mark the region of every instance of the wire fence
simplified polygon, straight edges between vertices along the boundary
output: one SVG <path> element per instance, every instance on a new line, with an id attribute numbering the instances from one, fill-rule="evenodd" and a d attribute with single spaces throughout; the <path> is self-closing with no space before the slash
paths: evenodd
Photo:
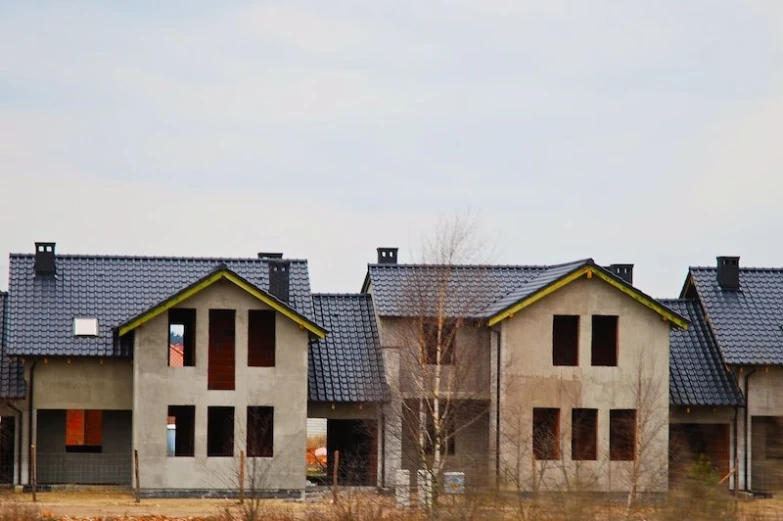
<path id="1" fill-rule="evenodd" d="M 36 458 L 36 471 L 37 483 L 41 485 L 58 484 L 115 485 L 131 485 L 133 475 L 133 456 L 129 453 L 39 453 Z"/>

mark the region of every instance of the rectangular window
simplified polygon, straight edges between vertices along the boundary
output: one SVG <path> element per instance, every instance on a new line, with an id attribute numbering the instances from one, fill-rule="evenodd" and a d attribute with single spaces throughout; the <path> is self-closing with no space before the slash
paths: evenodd
<path id="1" fill-rule="evenodd" d="M 534 408 L 533 413 L 533 449 L 534 455 L 537 460 L 555 460 L 560 458 L 560 446 L 559 442 L 560 432 L 560 410 L 556 408 Z"/>
<path id="2" fill-rule="evenodd" d="M 275 363 L 275 341 L 276 337 L 275 324 L 275 312 L 266 310 L 250 310 L 248 317 L 248 366 L 253 367 L 274 367 Z"/>
<path id="3" fill-rule="evenodd" d="M 629 461 L 634 460 L 635 456 L 636 436 L 636 410 L 630 409 L 616 409 L 610 411 L 610 459 L 617 461 Z"/>
<path id="4" fill-rule="evenodd" d="M 235 390 L 235 310 L 225 309 L 209 309 L 209 316 L 208 374 L 208 390 Z"/>
<path id="5" fill-rule="evenodd" d="M 572 409 L 572 460 L 597 460 L 597 409 Z"/>
<path id="6" fill-rule="evenodd" d="M 256 406 L 247 406 L 247 453 L 248 457 L 273 457 L 274 411 L 274 407 Z"/>
<path id="7" fill-rule="evenodd" d="M 563 315 L 555 315 L 553 318 L 553 343 L 552 347 L 553 359 L 553 365 L 558 366 L 578 366 L 579 328 L 579 316 Z"/>
<path id="8" fill-rule="evenodd" d="M 168 312 L 169 324 L 169 336 L 168 343 L 169 347 L 168 356 L 168 365 L 171 367 L 190 367 L 195 366 L 195 340 L 196 318 L 196 309 L 171 308 Z"/>
<path id="9" fill-rule="evenodd" d="M 190 457 L 194 456 L 195 425 L 195 406 L 190 405 L 168 406 L 167 431 L 167 455 L 178 457 Z"/>
<path id="10" fill-rule="evenodd" d="M 212 457 L 233 457 L 234 453 L 234 407 L 214 406 L 216 407 L 208 407 L 207 442 L 207 456 Z"/>
<path id="11" fill-rule="evenodd" d="M 452 365 L 454 362 L 454 355 L 456 343 L 457 327 L 453 321 L 445 321 L 440 331 L 440 339 L 439 336 L 439 329 L 437 321 L 431 320 L 423 322 L 421 334 L 423 364 L 428 365 L 445 365 Z"/>
<path id="12" fill-rule="evenodd" d="M 96 410 L 68 409 L 66 412 L 66 452 L 97 453 L 103 452 L 102 451 L 103 410 Z"/>
<path id="13" fill-rule="evenodd" d="M 592 366 L 617 366 L 618 356 L 618 316 L 592 315 Z"/>
<path id="14" fill-rule="evenodd" d="M 440 439 L 440 453 L 443 455 L 454 455 L 456 446 L 455 441 L 455 435 L 454 422 L 450 415 L 446 418 L 441 417 L 441 431 L 440 436 L 437 436 L 434 420 L 434 416 L 431 410 L 427 410 L 427 433 L 426 454 L 434 454 L 435 439 Z"/>

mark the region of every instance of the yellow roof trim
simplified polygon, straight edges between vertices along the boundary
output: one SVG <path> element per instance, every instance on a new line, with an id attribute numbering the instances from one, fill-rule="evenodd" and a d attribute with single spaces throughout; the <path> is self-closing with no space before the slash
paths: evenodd
<path id="1" fill-rule="evenodd" d="M 511 307 L 488 319 L 488 326 L 492 326 L 547 296 L 584 275 L 590 278 L 594 276 L 604 281 L 646 307 L 654 311 L 680 328 L 687 329 L 688 322 L 670 311 L 660 304 L 632 288 L 618 281 L 600 269 L 594 269 L 590 265 L 579 269 L 542 290 L 522 300 Z"/>
<path id="2" fill-rule="evenodd" d="M 224 279 L 229 281 L 275 310 L 293 321 L 320 338 L 325 338 L 326 331 L 280 303 L 255 287 L 227 270 L 220 270 L 180 293 L 152 308 L 127 324 L 119 328 L 119 335 L 122 336 L 142 325 L 180 303 L 184 301 L 217 282 Z"/>
<path id="3" fill-rule="evenodd" d="M 547 296 L 573 281 L 581 277 L 590 271 L 590 266 L 585 266 L 545 288 L 522 300 L 511 307 L 497 314 L 489 319 L 488 326 L 492 326 Z"/>
<path id="4" fill-rule="evenodd" d="M 594 274 L 603 280 L 643 305 L 649 308 L 679 327 L 683 329 L 687 329 L 688 325 L 687 321 L 673 313 L 657 302 L 647 297 L 634 289 L 619 282 L 615 279 L 599 270 L 595 270 Z"/>

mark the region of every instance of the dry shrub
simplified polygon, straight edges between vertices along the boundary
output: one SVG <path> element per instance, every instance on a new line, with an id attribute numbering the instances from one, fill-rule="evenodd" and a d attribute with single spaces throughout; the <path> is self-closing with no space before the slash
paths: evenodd
<path id="1" fill-rule="evenodd" d="M 0 504 L 0 521 L 40 521 L 42 518 L 41 512 L 34 506 L 13 501 L 11 501 Z"/>
<path id="2" fill-rule="evenodd" d="M 294 521 L 296 518 L 292 509 L 278 506 L 265 505 L 263 500 L 252 500 L 236 507 L 223 507 L 213 521 Z"/>
<path id="3" fill-rule="evenodd" d="M 419 512 L 412 509 L 397 509 L 392 499 L 374 494 L 356 492 L 358 493 L 346 493 L 338 495 L 337 501 L 327 506 L 322 510 L 308 512 L 307 521 L 420 521 L 426 518 Z"/>
<path id="4" fill-rule="evenodd" d="M 736 500 L 730 493 L 725 485 L 719 484 L 719 477 L 712 467 L 709 461 L 702 457 L 688 467 L 686 477 L 669 493 L 666 505 L 655 513 L 655 519 L 662 521 L 680 521 L 687 519 L 695 521 L 728 520 L 739 520 Z"/>

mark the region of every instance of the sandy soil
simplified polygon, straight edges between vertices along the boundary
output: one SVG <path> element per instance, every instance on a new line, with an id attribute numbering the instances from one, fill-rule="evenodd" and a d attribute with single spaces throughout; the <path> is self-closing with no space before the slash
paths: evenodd
<path id="1" fill-rule="evenodd" d="M 142 499 L 138 505 L 131 494 L 123 491 L 99 489 L 66 491 L 42 492 L 37 493 L 37 502 L 33 503 L 31 493 L 17 494 L 7 490 L 0 492 L 0 502 L 13 502 L 38 508 L 46 517 L 92 518 L 115 517 L 145 517 L 150 516 L 172 518 L 205 518 L 215 516 L 227 508 L 237 509 L 237 499 Z M 305 508 L 304 502 L 276 500 L 265 500 L 264 505 L 275 509 L 300 511 Z"/>

